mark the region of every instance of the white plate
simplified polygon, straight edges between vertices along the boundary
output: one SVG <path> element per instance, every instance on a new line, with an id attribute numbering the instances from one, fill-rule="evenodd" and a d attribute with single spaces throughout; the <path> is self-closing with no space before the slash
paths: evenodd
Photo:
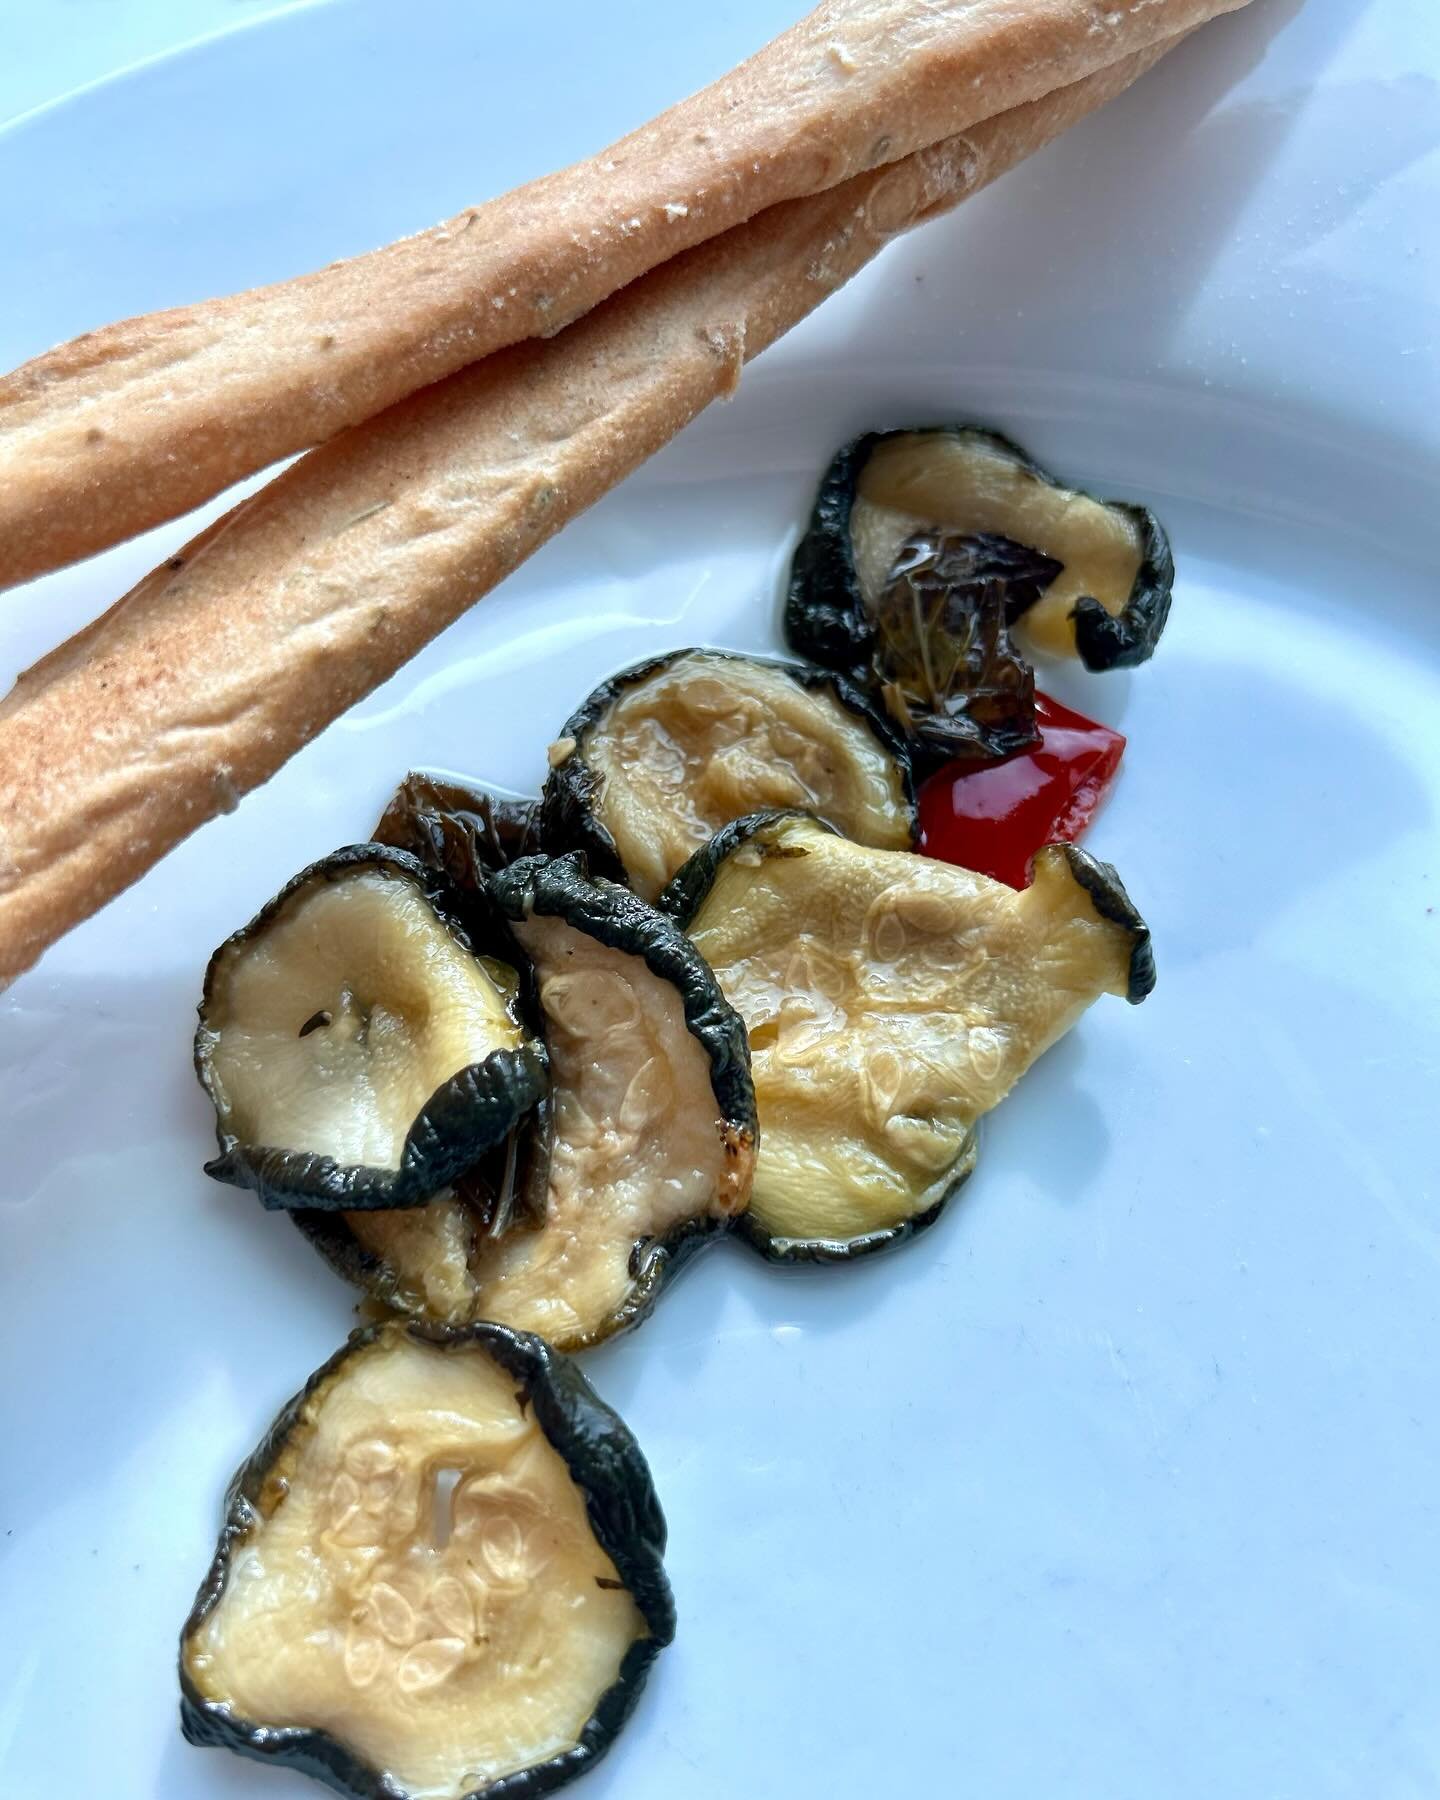
<path id="1" fill-rule="evenodd" d="M 681 1634 L 585 1800 L 972 1793 L 994 1800 L 1412 1800 L 1440 1786 L 1436 1387 L 1440 1228 L 1434 1213 L 1440 675 L 1433 583 L 1437 438 L 1437 39 L 1429 0 L 1267 0 L 1192 41 L 1124 101 L 962 211 L 905 242 L 751 373 L 737 402 L 713 413 L 256 795 L 68 940 L 0 1002 L 0 1781 L 4 1794 L 207 1800 L 315 1791 L 178 1738 L 174 1638 L 209 1553 L 225 1479 L 281 1401 L 345 1334 L 353 1301 L 284 1222 L 200 1175 L 211 1123 L 187 1062 L 193 1003 L 207 952 L 309 857 L 365 832 L 393 779 L 417 762 L 532 786 L 549 729 L 597 678 L 646 651 L 697 641 L 773 646 L 778 578 L 818 469 L 839 437 L 869 423 L 971 415 L 1003 425 L 1067 474 L 1159 506 L 1181 565 L 1173 625 L 1156 662 L 1132 677 L 1066 680 L 1062 690 L 1131 734 L 1126 772 L 1091 841 L 1118 864 L 1157 932 L 1161 985 L 1142 1011 L 1102 1002 L 993 1119 L 969 1194 L 927 1238 L 863 1268 L 789 1277 L 726 1245 L 701 1262 L 640 1332 L 587 1365 L 647 1448 L 670 1519 Z M 289 273 L 404 231 L 586 151 L 728 65 L 785 22 L 783 4 L 672 8 L 373 3 L 306 9 L 92 90 L 0 137 L 0 366 L 103 319 Z M 3 679 L 119 592 L 181 535 L 178 527 L 0 601 Z"/>

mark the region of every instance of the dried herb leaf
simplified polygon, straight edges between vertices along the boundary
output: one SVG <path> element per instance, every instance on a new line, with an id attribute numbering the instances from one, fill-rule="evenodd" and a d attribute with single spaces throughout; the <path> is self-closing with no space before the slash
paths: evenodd
<path id="1" fill-rule="evenodd" d="M 544 1221 L 544 1201 L 552 1135 L 548 1096 L 522 1128 L 518 1127 L 479 1164 L 469 1177 L 455 1184 L 455 1195 L 471 1214 L 477 1239 L 498 1240 L 512 1230 L 537 1229 Z"/>
<path id="2" fill-rule="evenodd" d="M 444 871 L 456 885 L 473 894 L 481 886 L 480 873 L 497 871 L 523 856 L 538 851 L 538 801 L 499 798 L 482 789 L 416 772 L 408 774 L 385 809 L 376 831 L 376 841 L 408 850 L 428 866 Z"/>
<path id="3" fill-rule="evenodd" d="M 1034 672 L 1009 642 L 1008 625 L 1044 593 L 1063 565 L 1001 535 L 926 531 L 910 537 L 901 547 L 875 611 L 874 674 L 890 714 L 920 743 L 947 757 L 992 760 L 1013 754 L 1039 741 L 1034 712 Z"/>

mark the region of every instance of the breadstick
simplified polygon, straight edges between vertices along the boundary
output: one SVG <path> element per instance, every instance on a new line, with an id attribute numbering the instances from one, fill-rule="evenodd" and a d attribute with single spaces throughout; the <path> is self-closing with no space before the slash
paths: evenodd
<path id="1" fill-rule="evenodd" d="M 27 579 L 187 511 L 242 477 L 316 443 L 508 344 L 551 335 L 654 266 L 781 201 L 821 191 L 1073 81 L 1245 0 L 830 0 L 735 71 L 594 158 L 465 212 L 433 230 L 287 283 L 111 325 L 56 348 L 0 381 L 0 587 Z"/>
<path id="2" fill-rule="evenodd" d="M 267 778 L 346 708 L 378 685 L 575 515 L 605 493 L 713 400 L 733 391 L 743 366 L 870 259 L 896 233 L 957 203 L 1128 85 L 1169 46 L 1155 46 L 1080 82 L 826 193 L 776 208 L 651 273 L 551 342 L 521 344 L 410 398 L 303 458 L 144 580 L 105 615 L 26 673 L 0 707 L 0 985 L 30 965 L 51 942 L 137 878 L 186 835 Z"/>

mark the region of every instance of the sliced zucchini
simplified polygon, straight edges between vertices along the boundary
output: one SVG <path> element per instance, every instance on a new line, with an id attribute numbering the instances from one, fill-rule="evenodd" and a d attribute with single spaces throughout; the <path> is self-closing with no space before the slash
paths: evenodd
<path id="1" fill-rule="evenodd" d="M 473 1171 L 422 1205 L 403 1209 L 342 1212 L 302 1209 L 291 1212 L 296 1226 L 339 1274 L 389 1309 L 442 1323 L 464 1323 L 475 1317 L 475 1294 L 470 1265 L 478 1241 L 501 1235 L 525 1217 L 524 1208 L 542 1187 L 533 1165 L 549 1144 L 543 1097 Z M 413 771 L 400 784 L 376 827 L 376 841 L 411 852 L 428 868 L 440 871 L 471 900 L 485 895 L 486 875 L 533 851 L 538 843 L 538 801 L 498 794 L 453 777 Z"/>
<path id="2" fill-rule="evenodd" d="M 511 964 L 475 953 L 460 897 L 444 878 L 402 851 L 374 844 L 343 849 L 301 873 L 252 922 L 217 949 L 207 972 L 195 1045 L 196 1069 L 216 1109 L 220 1154 L 206 1169 L 218 1179 L 254 1189 L 266 1206 L 354 1210 L 417 1206 L 477 1165 L 535 1103 L 546 1087 L 543 1049 L 522 1027 L 519 976 Z"/>
<path id="3" fill-rule="evenodd" d="M 632 1710 L 652 1660 L 674 1635 L 674 1608 L 663 1566 L 666 1527 L 644 1458 L 629 1431 L 573 1366 L 538 1339 L 486 1323 L 455 1331 L 393 1322 L 356 1333 L 288 1405 L 233 1482 L 216 1554 L 181 1635 L 181 1724 L 186 1739 L 313 1775 L 354 1800 L 449 1800 L 489 1794 L 517 1800 L 550 1792 L 603 1756 Z"/>
<path id="4" fill-rule="evenodd" d="M 704 962 L 674 922 L 615 884 L 591 879 L 578 852 L 560 858 L 523 860 L 494 879 L 493 895 L 534 968 L 548 1042 L 551 1072 L 551 1145 L 543 1197 L 530 1208 L 541 1224 L 477 1243 L 471 1261 L 476 1314 L 540 1333 L 564 1350 L 581 1350 L 636 1322 L 649 1311 L 664 1280 L 709 1236 L 724 1228 L 746 1204 L 755 1154 L 755 1105 L 743 1027 Z"/>
<path id="5" fill-rule="evenodd" d="M 603 683 L 568 721 L 556 745 L 542 805 L 546 846 L 584 849 L 592 868 L 652 901 L 681 864 L 723 824 L 763 807 L 804 806 L 862 843 L 908 849 L 915 842 L 914 795 L 902 736 L 859 690 L 829 670 L 692 648 L 646 661 Z"/>
<path id="6" fill-rule="evenodd" d="M 375 832 L 376 841 L 406 850 L 430 868 L 443 872 L 462 892 L 474 893 L 483 885 L 484 872 L 496 870 L 539 849 L 539 802 L 520 796 L 498 794 L 452 777 L 413 771 L 406 776 L 387 805 Z"/>
<path id="7" fill-rule="evenodd" d="M 1101 992 L 1142 1000 L 1155 980 L 1148 933 L 1112 870 L 1068 844 L 1040 851 L 1032 885 L 1021 893 L 981 875 L 918 856 L 856 846 L 809 816 L 762 814 L 727 827 L 679 873 L 662 903 L 680 919 L 747 1025 L 762 1136 L 751 1203 L 739 1226 L 752 1243 L 775 1260 L 838 1260 L 883 1247 L 931 1222 L 974 1165 L 976 1123 Z"/>
<path id="8" fill-rule="evenodd" d="M 1053 577 L 1025 562 L 1004 577 L 1010 620 L 1024 644 L 1051 654 L 1077 656 L 1093 671 L 1138 664 L 1152 655 L 1168 616 L 1174 572 L 1168 537 L 1151 511 L 1138 505 L 1097 499 L 1061 484 L 1009 439 L 976 426 L 961 426 L 867 433 L 840 450 L 824 477 L 808 529 L 794 557 L 786 613 L 786 637 L 794 651 L 864 682 L 873 678 L 875 611 L 907 539 L 937 531 L 1006 541 L 1013 550 L 1036 552 L 1060 565 Z"/>

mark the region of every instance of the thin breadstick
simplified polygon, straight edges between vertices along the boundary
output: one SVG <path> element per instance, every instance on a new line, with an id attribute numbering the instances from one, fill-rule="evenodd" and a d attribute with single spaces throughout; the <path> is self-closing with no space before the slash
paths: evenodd
<path id="1" fill-rule="evenodd" d="M 137 878 L 180 840 L 268 777 L 340 713 L 379 684 L 580 511 L 598 499 L 712 401 L 733 391 L 743 366 L 868 261 L 893 235 L 963 199 L 1127 86 L 1169 46 L 1155 46 L 1085 80 L 825 194 L 777 207 L 642 279 L 550 343 L 524 343 L 414 396 L 308 455 L 215 524 L 91 625 L 26 673 L 0 707 L 0 985 L 30 965 L 55 939 Z"/>
<path id="2" fill-rule="evenodd" d="M 316 443 L 506 345 L 554 333 L 654 266 L 785 200 L 822 191 L 1076 80 L 1245 0 L 830 0 L 735 71 L 592 159 L 463 213 L 431 231 L 283 284 L 115 324 L 56 348 L 0 381 L 0 587 L 27 579 L 187 511 L 242 477 Z"/>

